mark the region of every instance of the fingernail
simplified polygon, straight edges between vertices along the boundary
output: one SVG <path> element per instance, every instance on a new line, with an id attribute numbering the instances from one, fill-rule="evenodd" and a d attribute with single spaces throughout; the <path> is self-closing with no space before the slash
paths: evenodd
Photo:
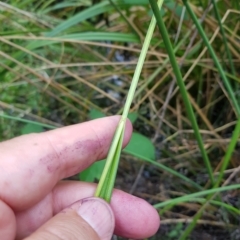
<path id="1" fill-rule="evenodd" d="M 113 213 L 109 205 L 103 200 L 99 198 L 86 198 L 81 201 L 81 204 L 77 212 L 95 231 L 99 236 L 101 240 L 110 240 L 112 237 L 114 229 L 115 223 L 115 221 Z"/>

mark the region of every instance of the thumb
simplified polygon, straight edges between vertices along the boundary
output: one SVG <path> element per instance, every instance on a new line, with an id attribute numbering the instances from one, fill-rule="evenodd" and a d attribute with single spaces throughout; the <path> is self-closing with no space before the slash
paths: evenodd
<path id="1" fill-rule="evenodd" d="M 84 199 L 73 204 L 59 213 L 43 225 L 35 232 L 25 240 L 46 240 L 65 240 L 63 239 L 72 240 L 110 240 L 113 234 L 115 223 L 114 216 L 109 204 L 108 204 L 103 200 L 99 198 L 92 198 L 94 197 Z"/>

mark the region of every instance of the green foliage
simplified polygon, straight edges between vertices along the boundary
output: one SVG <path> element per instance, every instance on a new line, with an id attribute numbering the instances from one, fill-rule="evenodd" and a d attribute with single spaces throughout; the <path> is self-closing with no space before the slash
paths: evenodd
<path id="1" fill-rule="evenodd" d="M 166 7 L 168 8 L 180 19 L 182 15 L 184 7 L 180 4 L 175 1 L 166 1 L 165 4 Z M 187 14 L 184 14 L 183 18 L 185 19 L 183 20 L 189 20 L 189 18 Z"/>
<path id="2" fill-rule="evenodd" d="M 193 110 L 186 88 L 185 84 L 184 82 L 178 65 L 176 59 L 172 46 L 166 27 L 160 14 L 158 10 L 157 5 L 154 0 L 149 0 L 150 3 L 157 21 L 158 26 L 162 36 L 171 64 L 172 65 L 175 76 L 186 108 L 188 116 L 192 124 L 197 142 L 198 142 L 199 148 L 203 157 L 204 162 L 208 171 L 209 176 L 212 184 L 214 184 L 213 174 L 212 169 L 209 158 L 204 147 L 203 141 Z"/>
<path id="3" fill-rule="evenodd" d="M 146 137 L 141 134 L 137 133 L 133 133 L 131 139 L 129 143 L 124 150 L 126 152 L 134 156 L 139 156 L 143 158 L 148 158 L 152 160 L 155 160 L 155 148 L 151 141 Z"/>
<path id="4" fill-rule="evenodd" d="M 125 152 L 137 157 L 147 158 L 151 160 L 155 160 L 155 148 L 151 141 L 146 137 L 141 134 L 137 133 L 133 133 L 130 141 L 126 148 L 124 150 Z M 102 161 L 94 163 L 87 169 L 81 173 L 80 172 L 79 176 L 81 180 L 93 182 L 95 180 L 99 180 L 105 164 L 106 160 L 102 160 Z M 106 115 L 100 111 L 99 111 L 95 109 L 91 109 L 89 113 L 89 118 L 93 120 L 94 119 L 105 117 Z M 130 113 L 129 112 L 128 117 L 133 124 L 137 119 L 138 115 L 137 113 Z"/>
<path id="5" fill-rule="evenodd" d="M 106 114 L 105 114 L 100 111 L 96 109 L 91 109 L 89 113 L 89 118 L 93 120 L 94 119 L 96 119 L 101 118 L 106 116 Z M 133 125 L 136 120 L 137 120 L 138 116 L 138 113 L 137 112 L 133 112 L 128 114 L 128 118 L 131 122 Z"/>
<path id="6" fill-rule="evenodd" d="M 123 2 L 130 5 L 147 5 L 148 3 L 148 1 L 146 0 L 124 0 Z"/>
<path id="7" fill-rule="evenodd" d="M 79 174 L 79 179 L 82 181 L 94 182 L 94 180 L 99 180 L 105 164 L 106 162 L 106 160 L 101 160 L 101 161 L 93 163 L 92 165 L 85 170 Z M 91 110 L 89 113 L 89 117 L 91 120 L 101 118 L 107 116 L 101 112 L 95 109 L 91 109 Z"/>
<path id="8" fill-rule="evenodd" d="M 67 34 L 60 37 L 58 38 L 61 39 L 61 38 L 64 39 L 79 40 L 86 41 L 113 41 L 124 42 L 135 43 L 139 43 L 139 40 L 137 36 L 133 34 L 119 33 L 100 32 L 94 32 L 88 31 L 90 32 L 71 34 Z"/>
<path id="9" fill-rule="evenodd" d="M 79 178 L 81 181 L 94 182 L 95 180 L 99 180 L 101 176 L 102 172 L 106 162 L 106 160 L 102 160 L 97 162 L 96 162 L 90 166 L 90 167 L 83 171 L 79 174 Z"/>
<path id="10" fill-rule="evenodd" d="M 43 127 L 32 123 L 28 123 L 24 125 L 21 130 L 21 134 L 36 133 L 43 132 Z"/>
<path id="11" fill-rule="evenodd" d="M 138 117 L 138 113 L 137 112 L 133 112 L 128 114 L 128 118 L 131 122 L 133 125 L 135 121 L 136 121 Z"/>
<path id="12" fill-rule="evenodd" d="M 39 11 L 41 14 L 46 14 L 55 10 L 66 9 L 64 8 L 74 7 L 72 8 L 77 7 L 90 7 L 91 5 L 91 1 L 78 1 L 80 2 L 72 1 L 68 1 L 66 2 L 57 3 L 54 5 L 49 7 L 46 5 L 42 7 Z"/>
<path id="13" fill-rule="evenodd" d="M 129 144 L 124 150 L 124 155 L 118 177 L 129 175 L 137 180 L 129 181 L 123 187 L 130 190 L 134 181 L 138 184 L 134 193 L 144 195 L 159 210 L 163 221 L 172 222 L 161 229 L 154 239 L 171 239 L 192 237 L 189 232 L 208 231 L 212 239 L 219 239 L 215 229 L 223 231 L 226 235 L 220 237 L 227 239 L 231 238 L 232 227 L 238 227 L 239 206 L 239 194 L 237 190 L 239 158 L 238 147 L 240 126 L 239 113 L 239 57 L 240 53 L 239 40 L 240 31 L 237 23 L 240 15 L 239 1 L 219 1 L 211 0 L 181 1 L 165 0 L 160 13 L 166 26 L 169 37 L 174 47 L 173 52 L 186 89 L 185 95 L 177 85 L 168 52 L 158 31 L 154 33 L 147 55 L 128 117 L 134 125 L 134 134 Z M 152 14 L 148 0 L 118 0 L 93 2 L 89 0 L 80 1 L 32 0 L 9 0 L 0 2 L 1 15 L 0 38 L 0 141 L 25 133 L 45 130 L 121 113 L 140 52 Z M 97 181 L 103 169 L 104 161 L 99 161 L 81 174 L 81 179 L 88 181 Z M 190 110 L 184 106 L 183 97 L 191 104 L 204 149 L 199 148 L 194 133 L 191 118 L 186 114 Z M 209 172 L 204 151 L 207 153 L 212 169 L 214 185 L 209 185 Z M 213 224 L 207 228 L 200 223 L 200 217 L 202 221 L 212 219 Z M 190 220 L 188 226 L 179 224 L 185 219 Z M 144 166 L 143 173 L 137 171 L 140 167 Z M 147 182 L 140 186 L 139 181 Z M 122 144 L 118 144 L 119 151 Z M 165 227 L 170 230 L 164 232 Z"/>
<path id="14" fill-rule="evenodd" d="M 89 113 L 89 118 L 92 120 L 100 118 L 107 116 L 106 115 L 100 111 L 95 109 L 91 109 Z"/>
<path id="15" fill-rule="evenodd" d="M 171 229 L 168 235 L 169 238 L 172 239 L 177 239 L 181 234 L 183 226 L 183 225 L 182 223 L 178 223 L 173 229 Z"/>
<path id="16" fill-rule="evenodd" d="M 67 30 L 71 27 L 88 19 L 111 10 L 112 8 L 112 7 L 109 1 L 105 1 L 105 0 L 101 2 L 92 6 L 92 7 L 87 8 L 83 11 L 82 11 L 78 14 L 75 15 L 67 20 L 64 21 L 57 26 L 50 32 L 46 34 L 48 37 L 52 37 L 55 36 L 60 33 Z"/>

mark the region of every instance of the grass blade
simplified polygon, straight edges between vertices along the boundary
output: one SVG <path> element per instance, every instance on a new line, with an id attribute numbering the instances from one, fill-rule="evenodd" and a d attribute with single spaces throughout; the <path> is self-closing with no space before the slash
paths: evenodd
<path id="1" fill-rule="evenodd" d="M 75 15 L 69 19 L 63 22 L 56 27 L 50 32 L 46 33 L 47 38 L 48 37 L 52 37 L 57 35 L 65 30 L 66 30 L 73 26 L 90 18 L 108 11 L 112 9 L 114 9 L 113 8 L 109 2 L 110 1 L 104 1 L 97 4 L 85 10 L 80 12 L 79 14 Z"/>
<path id="2" fill-rule="evenodd" d="M 142 160 L 151 164 L 161 169 L 166 172 L 170 173 L 172 175 L 177 177 L 181 179 L 185 182 L 189 184 L 199 190 L 203 189 L 202 188 L 201 186 L 194 181 L 193 181 L 184 175 L 171 168 L 168 167 L 163 164 L 160 163 L 152 160 L 148 158 L 141 155 L 139 155 L 135 153 L 133 154 L 132 152 L 125 149 L 123 151 L 138 158 L 138 159 L 142 159 Z"/>
<path id="3" fill-rule="evenodd" d="M 193 110 L 191 104 L 189 100 L 187 91 L 180 71 L 173 51 L 172 45 L 169 38 L 166 28 L 161 15 L 157 8 L 157 4 L 156 4 L 155 0 L 149 0 L 151 6 L 157 21 L 158 26 L 160 31 L 166 48 L 169 56 L 170 61 L 172 65 L 181 93 L 187 112 L 192 124 L 197 141 L 205 164 L 208 172 L 211 183 L 214 184 L 214 181 L 213 174 L 210 162 L 204 146 L 203 142 Z"/>
<path id="4" fill-rule="evenodd" d="M 188 195 L 176 198 L 159 203 L 154 205 L 154 207 L 158 209 L 158 208 L 162 208 L 169 205 L 173 206 L 179 203 L 186 202 L 193 200 L 202 196 L 211 194 L 218 193 L 225 191 L 234 190 L 234 189 L 238 189 L 240 188 L 240 184 L 235 184 L 233 185 L 216 188 L 206 190 L 198 192 L 192 194 L 188 194 Z"/>
<path id="5" fill-rule="evenodd" d="M 240 114 L 240 109 L 231 86 L 219 61 L 205 33 L 196 16 L 192 10 L 187 0 L 183 0 L 184 5 L 185 5 L 188 12 L 199 32 L 212 57 L 215 64 L 220 74 L 227 89 L 230 100 L 231 99 L 233 106 L 234 107 L 238 118 L 239 118 Z M 226 152 L 221 170 L 220 175 L 218 178 L 217 182 L 215 183 L 215 187 L 219 185 L 221 181 L 223 176 L 223 172 L 226 168 L 232 155 L 235 145 L 239 135 L 239 120 L 238 123 L 235 128 L 234 132 L 234 136 L 233 136 Z M 204 210 L 208 203 L 212 197 L 212 195 L 208 196 L 205 203 L 198 211 L 195 215 L 192 222 L 189 225 L 186 229 L 181 237 L 182 240 L 186 239 L 196 225 L 198 219 L 201 217 Z M 216 16 L 218 12 L 216 8 L 215 11 Z M 221 29 L 221 24 L 220 26 L 220 31 Z M 221 33 L 224 34 L 224 32 Z"/>
<path id="6" fill-rule="evenodd" d="M 238 119 L 238 120 L 232 135 L 231 140 L 226 151 L 220 171 L 217 181 L 215 185 L 215 187 L 218 187 L 221 182 L 223 178 L 224 172 L 226 170 L 232 155 L 237 143 L 239 139 L 240 131 L 240 119 Z"/>
<path id="7" fill-rule="evenodd" d="M 54 126 L 47 124 L 42 123 L 35 121 L 30 120 L 18 117 L 16 117 L 4 114 L 5 113 L 0 113 L 0 117 L 13 120 L 26 123 L 29 123 L 39 126 L 49 129 L 54 129 L 58 127 Z"/>
<path id="8" fill-rule="evenodd" d="M 226 169 L 228 165 L 231 158 L 233 152 L 237 143 L 240 133 L 240 119 L 239 119 L 236 125 L 230 142 L 228 146 L 227 150 L 223 159 L 223 163 L 217 180 L 213 189 L 216 189 L 220 184 L 223 178 L 224 172 Z M 191 232 L 197 223 L 198 219 L 202 216 L 204 210 L 209 202 L 211 202 L 211 200 L 214 196 L 213 193 L 208 196 L 203 205 L 194 216 L 193 220 L 186 229 L 181 237 L 182 240 L 186 239 L 187 237 Z"/>
<path id="9" fill-rule="evenodd" d="M 119 160 L 123 138 L 124 131 L 125 127 L 125 124 L 136 89 L 141 72 L 151 39 L 155 28 L 156 22 L 155 18 L 152 17 L 147 33 L 146 37 L 143 44 L 142 50 L 140 54 L 136 68 L 128 94 L 126 101 L 121 119 L 118 126 L 111 146 L 108 154 L 106 163 L 95 194 L 96 197 L 100 197 L 104 199 L 109 202 L 111 198 L 111 194 L 113 189 L 114 184 Z M 156 4 L 159 12 L 159 8 L 162 4 L 164 0 L 158 0 L 159 7 L 156 2 Z"/>
<path id="10" fill-rule="evenodd" d="M 236 112 L 237 116 L 240 116 L 240 109 L 236 99 L 231 85 L 228 80 L 220 63 L 206 35 L 195 14 L 192 10 L 187 0 L 183 0 L 183 2 L 186 7 L 187 11 L 192 19 L 198 30 L 204 42 L 208 49 L 217 68 L 221 77 L 222 77 L 224 83 L 227 89 L 228 93 Z"/>
<path id="11" fill-rule="evenodd" d="M 213 7 L 217 21 L 218 21 L 218 24 L 220 28 L 220 31 L 222 35 L 224 46 L 228 57 L 230 68 L 231 66 L 231 71 L 233 75 L 236 75 L 236 73 L 232 59 L 232 57 L 231 53 L 227 44 L 227 40 L 226 36 L 221 20 L 219 12 L 216 4 L 216 0 L 211 0 L 213 5 Z"/>

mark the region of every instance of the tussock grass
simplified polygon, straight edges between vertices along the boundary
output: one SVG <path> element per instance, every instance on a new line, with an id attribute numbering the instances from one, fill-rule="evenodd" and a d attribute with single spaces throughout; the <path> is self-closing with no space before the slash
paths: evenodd
<path id="1" fill-rule="evenodd" d="M 240 2 L 223 0 L 173 1 L 163 2 L 162 19 L 165 24 L 186 92 L 186 97 L 197 123 L 197 130 L 202 140 L 202 152 L 195 137 L 192 123 L 184 103 L 182 92 L 178 85 L 162 37 L 157 29 L 154 33 L 130 111 L 138 113 L 138 118 L 134 124 L 134 129 L 151 139 L 156 149 L 156 161 L 142 157 L 134 158 L 126 153 L 122 156 L 117 182 L 117 186 L 145 198 L 159 210 L 162 220 L 162 227 L 156 239 L 161 235 L 167 239 L 174 239 L 174 233 L 186 240 L 190 234 L 191 239 L 203 232 L 213 238 L 220 234 L 227 239 L 234 239 L 234 229 L 238 227 L 239 207 L 239 130 L 239 113 L 240 21 Z M 117 114 L 123 107 L 151 16 L 150 8 L 146 0 L 142 5 L 132 5 L 130 1 L 100 1 L 94 5 L 89 1 L 78 3 L 71 1 L 38 1 L 32 0 L 18 1 L 11 0 L 0 3 L 0 17 L 2 23 L 0 27 L 0 139 L 4 140 L 20 134 L 26 123 L 36 123 L 45 129 L 49 129 L 89 120 L 89 111 L 94 108 L 108 115 Z M 211 172 L 204 162 L 204 150 L 211 166 Z M 203 36 L 196 25 L 197 21 L 201 25 Z M 195 22 L 191 19 L 194 14 Z"/>

